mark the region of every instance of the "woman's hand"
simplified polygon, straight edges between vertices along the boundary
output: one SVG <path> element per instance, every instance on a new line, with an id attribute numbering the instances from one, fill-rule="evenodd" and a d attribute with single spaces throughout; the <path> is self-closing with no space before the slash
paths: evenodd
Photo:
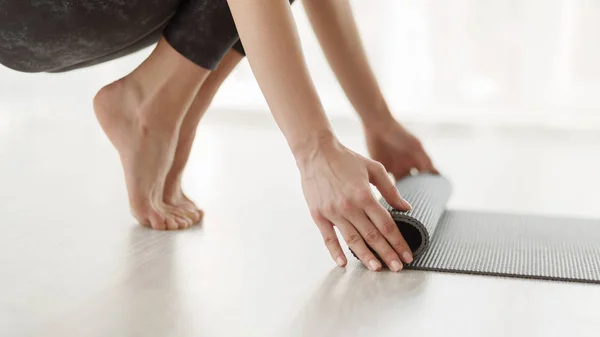
<path id="1" fill-rule="evenodd" d="M 396 179 L 409 175 L 411 173 L 411 169 L 415 168 L 420 172 L 426 172 L 440 174 L 434 166 L 419 140 L 400 125 L 397 121 L 390 117 L 389 121 L 385 123 L 380 123 L 376 126 L 365 125 L 365 134 L 368 148 L 371 158 L 383 164 L 386 169 L 393 174 Z"/>
<path id="2" fill-rule="evenodd" d="M 368 247 L 369 246 L 375 251 L 392 271 L 402 270 L 402 261 L 409 263 L 413 261 L 410 249 L 388 211 L 375 199 L 370 187 L 370 183 L 376 186 L 388 203 L 399 210 L 409 210 L 411 206 L 402 197 L 390 179 L 383 165 L 351 151 L 335 140 L 296 157 L 301 175 L 304 194 L 314 220 L 332 257 L 339 266 L 346 266 L 346 259 L 334 230 L 334 225 L 338 228 L 346 242 L 366 267 L 373 271 L 379 271 L 382 265 Z"/>

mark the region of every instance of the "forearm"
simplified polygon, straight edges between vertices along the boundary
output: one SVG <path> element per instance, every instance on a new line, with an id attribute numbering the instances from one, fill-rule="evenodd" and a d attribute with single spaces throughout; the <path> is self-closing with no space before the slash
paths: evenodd
<path id="1" fill-rule="evenodd" d="M 306 66 L 293 17 L 287 0 L 228 0 L 229 5 L 242 41 L 243 41 L 250 65 L 272 113 L 296 157 L 300 153 L 313 146 L 317 146 L 320 142 L 332 140 L 334 137 L 315 88 Z"/>
<path id="2" fill-rule="evenodd" d="M 343 89 L 351 103 L 360 116 L 365 125 L 381 123 L 385 123 L 391 116 L 390 112 L 367 58 L 350 5 L 349 0 L 304 0 L 303 4 L 314 30 L 327 59 Z"/>

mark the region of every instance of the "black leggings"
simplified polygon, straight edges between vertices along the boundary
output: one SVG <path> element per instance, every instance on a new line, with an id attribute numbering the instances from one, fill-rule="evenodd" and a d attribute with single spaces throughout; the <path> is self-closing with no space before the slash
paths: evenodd
<path id="1" fill-rule="evenodd" d="M 227 52 L 232 48 L 245 55 L 226 0 L 19 0 L 0 0 L 0 63 L 15 70 L 27 72 L 50 72 L 65 71 L 97 64 L 129 54 L 156 43 L 162 34 L 172 47 L 189 60 L 209 70 L 214 70 Z"/>

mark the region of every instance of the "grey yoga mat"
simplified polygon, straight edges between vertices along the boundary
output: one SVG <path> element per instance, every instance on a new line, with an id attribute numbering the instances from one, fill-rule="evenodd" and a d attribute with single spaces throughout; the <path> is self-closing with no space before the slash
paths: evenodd
<path id="1" fill-rule="evenodd" d="M 406 177 L 396 184 L 403 196 L 414 208 L 409 212 L 400 212 L 390 207 L 385 201 L 381 201 L 391 214 L 414 254 L 415 260 L 405 268 L 413 269 L 556 280 L 583 282 L 600 283 L 600 220 L 573 219 L 550 217 L 447 210 L 446 205 L 451 193 L 451 185 L 445 177 L 426 174 Z"/>

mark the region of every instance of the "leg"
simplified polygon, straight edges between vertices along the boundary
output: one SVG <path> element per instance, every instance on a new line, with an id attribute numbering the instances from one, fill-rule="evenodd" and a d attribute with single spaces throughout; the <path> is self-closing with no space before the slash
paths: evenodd
<path id="1" fill-rule="evenodd" d="M 234 24 L 226 1 L 183 0 L 163 33 L 164 37 L 150 57 L 130 75 L 102 89 L 95 99 L 96 114 L 103 128 L 119 152 L 124 167 L 130 202 L 134 214 L 142 224 L 147 224 L 156 229 L 172 229 L 185 228 L 201 218 L 201 214 L 183 194 L 178 184 L 184 165 L 176 165 L 177 174 L 171 175 L 169 188 L 165 189 L 167 177 L 173 165 L 182 124 L 202 85 L 227 52 L 238 39 Z M 189 116 L 193 130 L 185 126 L 183 136 L 195 131 L 195 127 L 206 107 L 201 107 Z M 212 97 L 222 79 L 214 82 L 218 77 L 212 77 L 214 84 L 206 86 L 206 97 Z M 191 145 L 191 139 L 187 148 L 183 147 L 178 156 L 187 159 Z M 169 193 L 165 199 L 164 193 L 166 189 Z M 183 143 L 189 143 L 184 136 Z"/>
<path id="2" fill-rule="evenodd" d="M 163 203 L 163 194 L 166 178 L 174 158 L 181 124 L 201 85 L 211 72 L 194 64 L 175 51 L 163 38 L 148 59 L 130 74 L 116 82 L 101 89 L 94 101 L 94 106 L 97 117 L 106 134 L 118 151 L 123 165 L 130 203 L 134 216 L 142 223 L 156 229 L 173 229 L 189 227 L 192 216 L 184 211 Z"/>
<path id="3" fill-rule="evenodd" d="M 195 136 L 198 124 L 211 103 L 214 96 L 223 82 L 244 56 L 237 51 L 231 49 L 226 55 L 216 70 L 210 74 L 202 86 L 185 117 L 179 133 L 179 139 L 175 155 L 174 161 L 166 180 L 164 195 L 164 201 L 169 205 L 184 209 L 195 214 L 194 221 L 196 222 L 201 219 L 202 213 L 190 199 L 183 193 L 181 185 L 183 171 L 187 163 Z"/>
<path id="4" fill-rule="evenodd" d="M 133 51 L 130 47 L 141 41 L 148 43 L 165 28 L 160 42 L 150 57 L 130 75 L 102 89 L 93 101 L 96 115 L 107 135 L 119 152 L 124 168 L 129 198 L 133 213 L 140 222 L 158 229 L 184 228 L 201 217 L 194 207 L 172 207 L 173 204 L 190 204 L 181 192 L 171 187 L 165 189 L 170 192 L 167 198 L 163 197 L 167 175 L 173 164 L 182 122 L 202 83 L 216 67 L 238 38 L 227 3 L 219 0 L 168 0 L 137 5 L 125 4 L 91 8 L 92 2 L 75 2 L 47 1 L 42 4 L 25 4 L 17 0 L 10 0 L 8 5 L 0 0 L 0 29 L 9 34 L 0 40 L 0 57 L 0 61 L 22 71 L 61 71 L 104 61 L 106 55 L 117 56 Z M 224 77 L 214 76 L 197 102 L 207 101 L 204 107 L 195 108 L 185 125 L 196 125 Z M 189 153 L 190 139 L 188 148 L 176 156 L 183 165 L 175 165 L 175 173 L 169 181 L 178 182 Z M 30 15 L 27 20 L 17 20 L 14 16 L 26 15 Z M 50 22 L 52 26 L 27 24 L 38 22 Z M 182 135 L 189 136 L 190 128 L 183 128 Z M 61 15 L 54 15 L 57 9 Z"/>

